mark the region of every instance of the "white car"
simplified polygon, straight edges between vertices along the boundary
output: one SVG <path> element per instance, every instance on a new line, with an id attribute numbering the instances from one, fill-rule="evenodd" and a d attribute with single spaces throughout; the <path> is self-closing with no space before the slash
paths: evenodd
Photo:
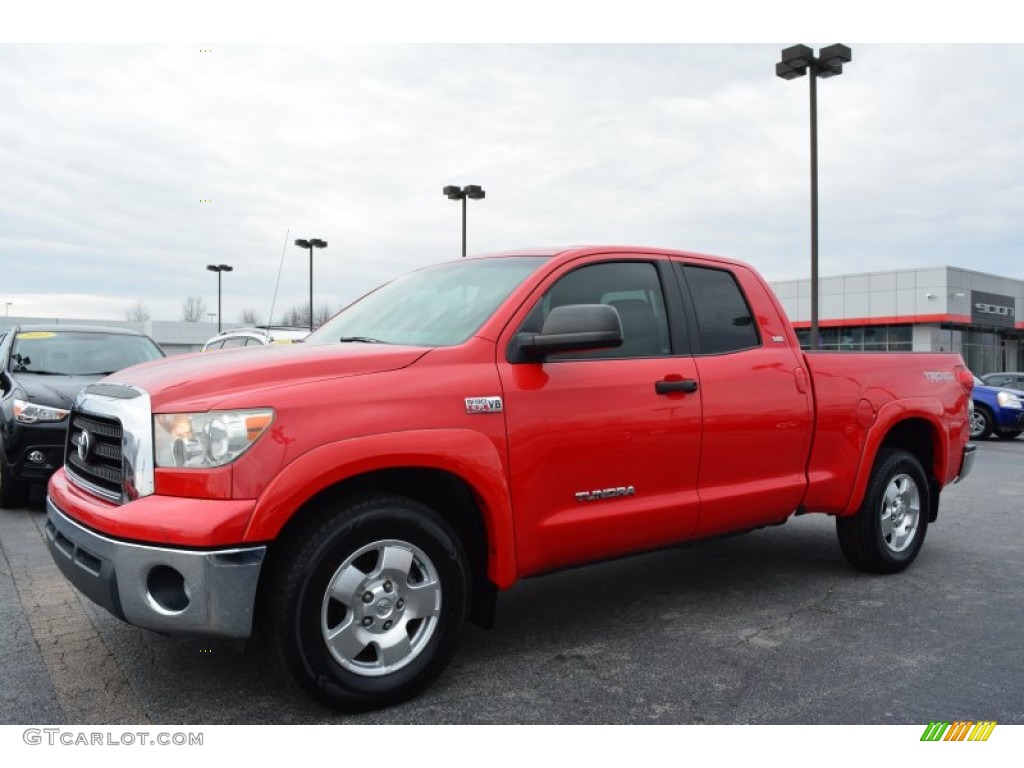
<path id="1" fill-rule="evenodd" d="M 203 352 L 226 348 L 288 344 L 303 340 L 309 333 L 309 329 L 284 326 L 261 326 L 236 328 L 224 331 L 209 339 L 203 346 Z"/>

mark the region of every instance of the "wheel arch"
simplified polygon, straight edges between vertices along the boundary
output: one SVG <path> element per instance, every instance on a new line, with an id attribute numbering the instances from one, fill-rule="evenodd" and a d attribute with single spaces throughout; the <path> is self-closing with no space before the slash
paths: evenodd
<path id="1" fill-rule="evenodd" d="M 328 514 L 343 499 L 387 494 L 402 496 L 419 502 L 432 509 L 450 525 L 462 543 L 469 561 L 471 577 L 470 618 L 479 625 L 489 627 L 493 626 L 496 603 L 497 588 L 488 575 L 489 539 L 479 498 L 465 480 L 452 472 L 428 467 L 405 466 L 376 470 L 349 477 L 322 490 L 307 500 L 285 524 L 278 534 L 278 540 L 283 541 L 302 535 L 303 531 Z"/>
<path id="2" fill-rule="evenodd" d="M 854 514 L 862 504 L 875 462 L 882 448 L 895 448 L 905 450 L 916 458 L 924 469 L 928 484 L 928 522 L 934 522 L 937 517 L 940 493 L 943 483 L 940 479 L 949 476 L 949 450 L 947 442 L 943 437 L 942 423 L 938 414 L 928 411 L 909 414 L 904 411 L 894 418 L 883 419 L 884 408 L 880 411 L 874 429 L 869 433 L 853 492 L 844 515 Z"/>
<path id="3" fill-rule="evenodd" d="M 933 523 L 937 518 L 941 486 L 937 478 L 943 475 L 943 466 L 938 463 L 937 446 L 941 444 L 937 428 L 928 420 L 921 418 L 912 418 L 898 423 L 889 431 L 881 443 L 880 448 L 899 448 L 915 456 L 924 470 L 928 483 L 929 500 L 928 521 Z"/>
<path id="4" fill-rule="evenodd" d="M 246 531 L 245 540 L 270 542 L 271 557 L 277 543 L 302 533 L 304 529 L 330 513 L 338 499 L 376 494 L 396 494 L 421 502 L 445 519 L 461 539 L 470 563 L 472 582 L 471 619 L 480 625 L 492 625 L 497 590 L 510 586 L 516 580 L 514 544 L 511 510 L 503 463 L 493 443 L 478 433 L 450 430 L 430 430 L 417 433 L 396 433 L 364 437 L 320 447 L 288 465 L 261 496 Z"/>

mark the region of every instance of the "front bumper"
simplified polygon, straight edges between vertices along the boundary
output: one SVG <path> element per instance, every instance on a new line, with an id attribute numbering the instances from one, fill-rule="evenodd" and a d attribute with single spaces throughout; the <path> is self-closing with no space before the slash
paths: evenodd
<path id="1" fill-rule="evenodd" d="M 996 422 L 995 426 L 998 431 L 1017 431 L 1024 430 L 1024 410 L 1018 409 L 1002 408 L 998 410 L 995 418 Z"/>
<path id="2" fill-rule="evenodd" d="M 64 441 L 67 425 L 66 420 L 61 422 L 47 422 L 29 425 L 12 424 L 5 446 L 7 454 L 6 459 L 10 473 L 18 480 L 35 483 L 45 482 L 64 462 Z"/>
<path id="3" fill-rule="evenodd" d="M 169 633 L 187 633 L 244 639 L 251 635 L 257 584 L 267 547 L 261 546 L 199 551 L 151 546 L 112 539 L 79 525 L 66 515 L 47 497 L 46 541 L 54 561 L 63 573 L 82 593 L 120 619 L 143 628 Z"/>

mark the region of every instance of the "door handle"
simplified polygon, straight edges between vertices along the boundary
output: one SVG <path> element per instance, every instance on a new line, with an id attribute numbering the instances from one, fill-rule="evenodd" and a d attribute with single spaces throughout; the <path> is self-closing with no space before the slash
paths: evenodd
<path id="1" fill-rule="evenodd" d="M 698 381 L 691 379 L 681 379 L 677 380 L 663 380 L 655 383 L 655 389 L 657 394 L 668 394 L 674 392 L 692 393 L 697 391 L 698 387 Z"/>

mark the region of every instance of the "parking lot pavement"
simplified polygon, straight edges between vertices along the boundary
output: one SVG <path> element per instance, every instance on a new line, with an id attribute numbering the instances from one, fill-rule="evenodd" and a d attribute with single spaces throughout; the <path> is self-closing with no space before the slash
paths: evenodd
<path id="1" fill-rule="evenodd" d="M 840 555 L 831 518 L 810 515 L 744 536 L 711 541 L 527 580 L 501 596 L 497 628 L 487 631 L 470 626 L 452 666 L 432 688 L 413 701 L 375 713 L 349 717 L 318 706 L 273 673 L 260 644 L 162 636 L 120 623 L 66 585 L 43 546 L 41 499 L 24 511 L 0 512 L 0 723 L 579 723 L 926 724 L 933 720 L 990 720 L 1024 724 L 1024 671 L 1020 661 L 1024 638 L 1024 474 L 1024 440 L 983 442 L 973 476 L 944 493 L 939 522 L 929 528 L 922 555 L 906 573 L 872 577 L 851 569 Z"/>
<path id="2" fill-rule="evenodd" d="M 43 543 L 40 526 L 44 519 L 42 514 L 31 509 L 0 514 L 0 541 L 3 572 L 0 576 L 4 613 L 10 612 L 13 631 L 11 657 L 4 651 L 3 666 L 5 677 L 8 669 L 19 684 L 3 696 L 1 722 L 59 722 L 89 724 L 129 724 L 150 722 L 132 688 L 96 631 L 82 605 L 83 599 L 57 569 Z"/>
<path id="3" fill-rule="evenodd" d="M 13 531 L 18 524 L 14 517 L 27 518 L 29 513 L 20 512 L 0 516 L 0 639 L 0 723 L 26 722 L 43 723 L 65 723 L 64 715 L 57 701 L 50 679 L 16 589 L 6 551 L 14 548 L 15 538 Z"/>

